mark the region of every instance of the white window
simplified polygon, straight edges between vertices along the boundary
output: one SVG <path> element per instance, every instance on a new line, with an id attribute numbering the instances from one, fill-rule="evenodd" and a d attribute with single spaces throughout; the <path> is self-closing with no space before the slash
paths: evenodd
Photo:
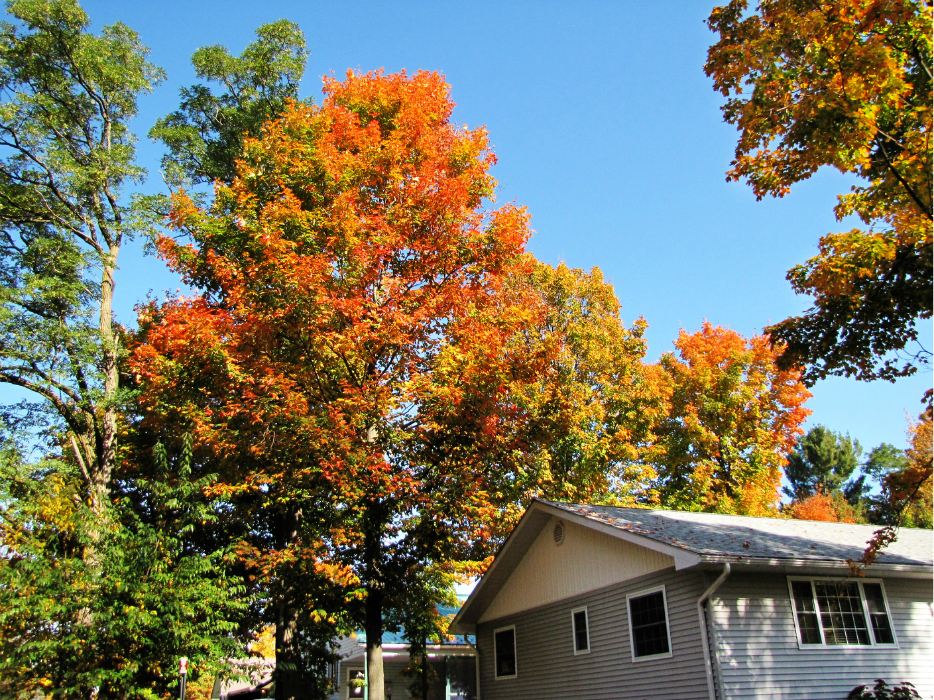
<path id="1" fill-rule="evenodd" d="M 806 648 L 846 645 L 879 646 L 897 646 L 882 580 L 788 578 L 788 582 L 793 608 L 799 647 Z"/>
<path id="2" fill-rule="evenodd" d="M 665 586 L 627 595 L 627 604 L 632 656 L 633 662 L 672 656 Z"/>
<path id="3" fill-rule="evenodd" d="M 495 678 L 498 680 L 502 679 L 517 678 L 517 666 L 515 636 L 515 625 L 509 627 L 501 628 L 494 631 Z"/>
<path id="4" fill-rule="evenodd" d="M 572 630 L 574 649 L 574 655 L 589 653 L 590 649 L 589 640 L 589 624 L 587 607 L 574 609 L 571 614 L 572 622 Z"/>

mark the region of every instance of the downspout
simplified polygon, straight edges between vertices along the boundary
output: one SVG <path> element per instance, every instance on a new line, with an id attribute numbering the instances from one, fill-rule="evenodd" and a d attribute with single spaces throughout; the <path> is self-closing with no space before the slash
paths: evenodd
<path id="1" fill-rule="evenodd" d="M 709 700 L 716 700 L 716 692 L 713 671 L 713 661 L 710 654 L 710 646 L 707 631 L 707 626 L 704 614 L 704 604 L 715 591 L 717 590 L 730 574 L 731 568 L 730 563 L 725 563 L 723 571 L 720 575 L 700 597 L 697 604 L 698 619 L 702 638 L 702 645 L 705 662 L 705 667 L 707 678 Z"/>
<path id="2" fill-rule="evenodd" d="M 480 675 L 480 662 L 479 651 L 476 646 L 467 639 L 467 635 L 465 633 L 464 638 L 465 642 L 474 650 L 475 668 L 475 676 L 477 700 L 481 700 Z"/>

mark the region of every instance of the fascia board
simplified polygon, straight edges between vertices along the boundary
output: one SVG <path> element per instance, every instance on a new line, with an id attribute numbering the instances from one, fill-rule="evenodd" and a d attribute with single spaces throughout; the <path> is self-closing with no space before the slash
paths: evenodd
<path id="1" fill-rule="evenodd" d="M 648 537 L 631 532 L 597 520 L 545 504 L 535 503 L 551 515 L 603 533 L 645 548 L 670 556 L 674 559 L 676 571 L 692 567 L 706 561 L 706 557 L 675 546 L 662 543 Z"/>
<path id="2" fill-rule="evenodd" d="M 537 501 L 533 501 L 495 556 L 493 562 L 451 622 L 448 629 L 449 634 L 476 634 L 476 622 L 514 570 L 539 532 L 530 533 L 526 532 L 537 522 L 541 527 L 551 515 L 544 512 L 544 505 Z"/>

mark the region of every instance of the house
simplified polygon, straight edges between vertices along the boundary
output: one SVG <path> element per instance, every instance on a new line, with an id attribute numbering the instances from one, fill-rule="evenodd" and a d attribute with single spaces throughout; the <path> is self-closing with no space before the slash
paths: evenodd
<path id="1" fill-rule="evenodd" d="M 925 699 L 934 694 L 932 640 L 932 531 L 902 528 L 897 541 L 860 577 L 854 577 L 846 561 L 860 556 L 875 528 L 863 525 L 572 504 L 534 500 L 450 626 L 453 633 L 476 635 L 481 700 L 624 698 L 642 699 L 843 698 L 855 687 L 882 678 L 891 684 L 910 681 Z"/>
<path id="2" fill-rule="evenodd" d="M 431 644 L 427 646 L 429 664 L 431 668 L 428 696 L 431 700 L 477 700 L 477 680 L 476 649 L 469 638 L 462 636 L 443 644 Z M 358 632 L 352 637 L 341 638 L 338 643 L 338 653 L 341 659 L 334 669 L 335 693 L 330 696 L 330 700 L 349 700 L 366 697 L 366 633 Z M 416 679 L 410 675 L 403 673 L 409 664 L 409 645 L 400 633 L 384 633 L 382 647 L 383 651 L 386 700 L 407 700 L 411 697 L 410 688 Z M 442 614 L 452 614 L 455 610 L 441 610 Z"/>
<path id="3" fill-rule="evenodd" d="M 459 636 L 439 644 L 429 643 L 427 647 L 430 670 L 429 675 L 428 700 L 477 700 L 477 680 L 476 649 L 470 637 Z M 338 661 L 330 665 L 328 671 L 334 689 L 328 700 L 352 700 L 356 698 L 366 698 L 366 634 L 359 630 L 353 635 L 336 639 L 334 645 Z M 212 700 L 260 700 L 273 697 L 272 685 L 276 659 L 246 659 L 235 662 L 247 675 L 243 679 L 227 681 L 216 680 L 211 696 Z M 413 696 L 409 690 L 416 678 L 403 672 L 409 664 L 409 645 L 401 633 L 386 632 L 383 636 L 384 679 L 387 700 L 408 700 L 412 697 L 422 698 L 421 694 Z M 438 607 L 441 615 L 452 616 L 458 608 Z"/>

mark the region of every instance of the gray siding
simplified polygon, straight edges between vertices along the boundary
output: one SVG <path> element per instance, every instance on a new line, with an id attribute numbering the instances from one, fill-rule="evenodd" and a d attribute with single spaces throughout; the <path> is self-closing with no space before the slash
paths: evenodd
<path id="1" fill-rule="evenodd" d="M 923 698 L 932 698 L 934 657 L 932 653 L 932 581 L 903 579 L 885 579 L 884 583 L 899 648 L 844 646 L 799 650 L 786 576 L 741 574 L 733 573 L 713 596 L 712 613 L 725 699 L 756 698 L 781 698 L 785 700 L 844 699 L 854 687 L 882 678 L 888 683 L 911 681 Z"/>
<path id="2" fill-rule="evenodd" d="M 478 625 L 477 646 L 480 652 L 481 700 L 564 700 L 629 699 L 707 699 L 708 691 L 696 604 L 704 588 L 703 573 L 687 571 L 676 572 L 671 568 Z M 631 655 L 626 594 L 665 584 L 669 617 L 672 657 L 633 662 Z M 494 679 L 494 629 L 515 624 L 516 631 L 517 677 L 513 679 Z M 570 611 L 587 605 L 590 629 L 590 653 L 574 656 Z"/>

